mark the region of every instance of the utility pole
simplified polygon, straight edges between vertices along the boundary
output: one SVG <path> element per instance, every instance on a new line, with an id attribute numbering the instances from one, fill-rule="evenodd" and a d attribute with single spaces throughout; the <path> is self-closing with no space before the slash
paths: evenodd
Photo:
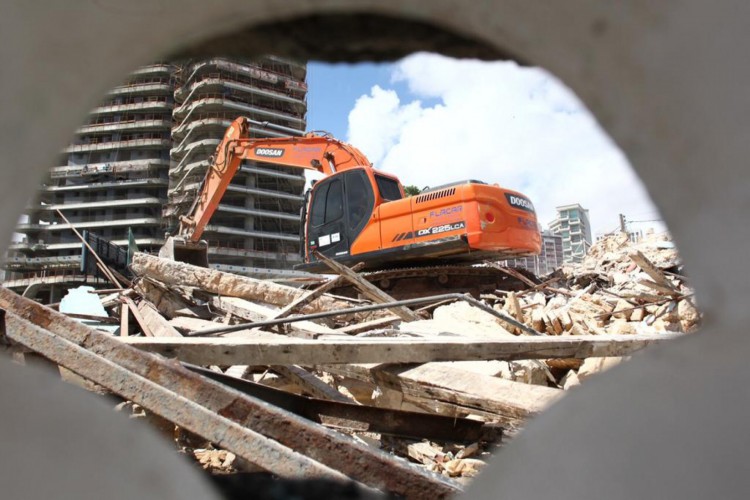
<path id="1" fill-rule="evenodd" d="M 627 233 L 626 224 L 626 219 L 624 214 L 619 214 L 620 224 L 620 228 L 622 232 Z"/>

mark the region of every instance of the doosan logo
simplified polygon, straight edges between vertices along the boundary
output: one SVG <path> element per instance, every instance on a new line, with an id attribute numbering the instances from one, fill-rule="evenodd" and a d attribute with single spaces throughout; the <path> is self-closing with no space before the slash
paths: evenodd
<path id="1" fill-rule="evenodd" d="M 256 156 L 269 157 L 273 157 L 277 158 L 283 156 L 284 152 L 284 149 L 278 148 L 256 148 L 255 151 Z"/>
<path id="2" fill-rule="evenodd" d="M 534 213 L 535 212 L 533 204 L 527 199 L 523 197 L 512 195 L 506 193 L 505 195 L 507 200 L 511 206 L 530 212 Z"/>

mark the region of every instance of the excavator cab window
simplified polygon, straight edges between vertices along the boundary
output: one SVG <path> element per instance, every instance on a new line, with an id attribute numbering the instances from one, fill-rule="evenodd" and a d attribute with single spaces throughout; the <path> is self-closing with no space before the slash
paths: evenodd
<path id="1" fill-rule="evenodd" d="M 325 185 L 317 186 L 317 190 L 310 212 L 311 221 L 310 222 L 313 227 L 317 227 L 323 224 L 325 219 L 325 210 L 327 194 L 330 187 L 330 183 Z"/>
<path id="2" fill-rule="evenodd" d="M 392 201 L 402 199 L 402 193 L 398 182 L 395 180 L 381 175 L 375 174 L 375 178 L 377 183 L 378 189 L 382 198 L 386 201 Z"/>
<path id="3" fill-rule="evenodd" d="M 326 201 L 326 206 L 325 223 L 333 222 L 340 219 L 343 215 L 343 189 L 341 180 L 338 179 L 331 182 Z"/>
<path id="4" fill-rule="evenodd" d="M 357 236 L 371 214 L 374 201 L 373 196 L 372 189 L 365 173 L 361 170 L 353 170 L 345 174 L 346 188 L 346 195 L 348 211 L 348 228 L 353 238 Z"/>
<path id="5" fill-rule="evenodd" d="M 343 195 L 342 182 L 338 179 L 336 179 L 320 187 L 315 195 L 311 212 L 311 222 L 313 227 L 317 227 L 340 219 L 343 215 Z"/>

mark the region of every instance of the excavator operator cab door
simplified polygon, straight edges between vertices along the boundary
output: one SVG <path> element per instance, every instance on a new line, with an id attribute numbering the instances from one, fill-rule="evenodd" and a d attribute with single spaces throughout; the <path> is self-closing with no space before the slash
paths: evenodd
<path id="1" fill-rule="evenodd" d="M 375 198 L 371 183 L 364 169 L 352 169 L 318 181 L 313 188 L 307 216 L 307 262 L 313 262 L 317 260 L 312 254 L 315 249 L 330 258 L 345 259 L 349 256 L 351 244 L 366 225 L 373 211 Z"/>

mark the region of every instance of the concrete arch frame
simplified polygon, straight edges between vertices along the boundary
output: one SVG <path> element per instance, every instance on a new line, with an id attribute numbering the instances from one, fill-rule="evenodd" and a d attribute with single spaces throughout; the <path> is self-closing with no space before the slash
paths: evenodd
<path id="1" fill-rule="evenodd" d="M 1 163 L 6 182 L 2 183 L 0 232 L 7 240 L 25 201 L 70 134 L 103 92 L 138 64 L 253 26 L 279 44 L 277 24 L 300 18 L 323 20 L 330 16 L 375 15 L 418 22 L 450 35 L 439 48 L 447 50 L 463 41 L 467 51 L 488 50 L 482 55 L 509 53 L 554 72 L 579 95 L 628 156 L 668 221 L 690 272 L 706 319 L 702 333 L 667 348 L 655 349 L 589 383 L 530 424 L 526 433 L 507 448 L 467 494 L 487 498 L 643 498 L 650 497 L 743 498 L 750 487 L 750 464 L 743 456 L 749 441 L 743 430 L 750 413 L 750 377 L 744 367 L 750 348 L 746 327 L 750 313 L 750 274 L 745 266 L 750 209 L 749 178 L 744 166 L 750 156 L 749 65 L 743 50 L 750 46 L 750 4 L 741 0 L 716 2 L 631 0 L 607 3 L 585 0 L 563 2 L 423 0 L 241 0 L 129 0 L 97 0 L 43 4 L 3 0 L 0 27 Z M 209 493 L 164 448 L 142 439 L 136 430 L 111 425 L 112 441 L 132 443 L 111 456 L 124 461 L 150 453 L 163 458 L 158 482 L 142 467 L 132 467 L 90 484 L 111 496 L 208 497 Z M 25 415 L 47 415 L 49 410 L 32 393 L 65 398 L 52 416 L 72 439 L 84 439 L 90 430 L 112 417 L 105 411 L 86 413 L 81 425 L 67 419 L 78 409 L 97 406 L 87 398 L 11 369 L 2 359 L 4 407 L 22 401 Z M 1 440 L 36 431 L 25 452 L 41 458 L 33 472 L 55 485 L 74 488 L 69 474 L 83 473 L 98 462 L 73 459 L 66 469 L 57 468 L 41 437 L 56 430 L 52 424 L 29 430 L 19 413 L 17 429 L 8 423 L 0 429 Z M 361 44 L 376 33 L 323 30 L 316 35 L 334 47 L 344 41 L 363 48 L 359 55 L 390 56 L 388 36 L 373 45 Z M 12 493 L 14 485 L 27 480 L 21 473 L 3 480 Z M 78 484 L 75 493 L 95 496 L 102 491 Z M 289 33 L 300 48 L 311 33 Z"/>

